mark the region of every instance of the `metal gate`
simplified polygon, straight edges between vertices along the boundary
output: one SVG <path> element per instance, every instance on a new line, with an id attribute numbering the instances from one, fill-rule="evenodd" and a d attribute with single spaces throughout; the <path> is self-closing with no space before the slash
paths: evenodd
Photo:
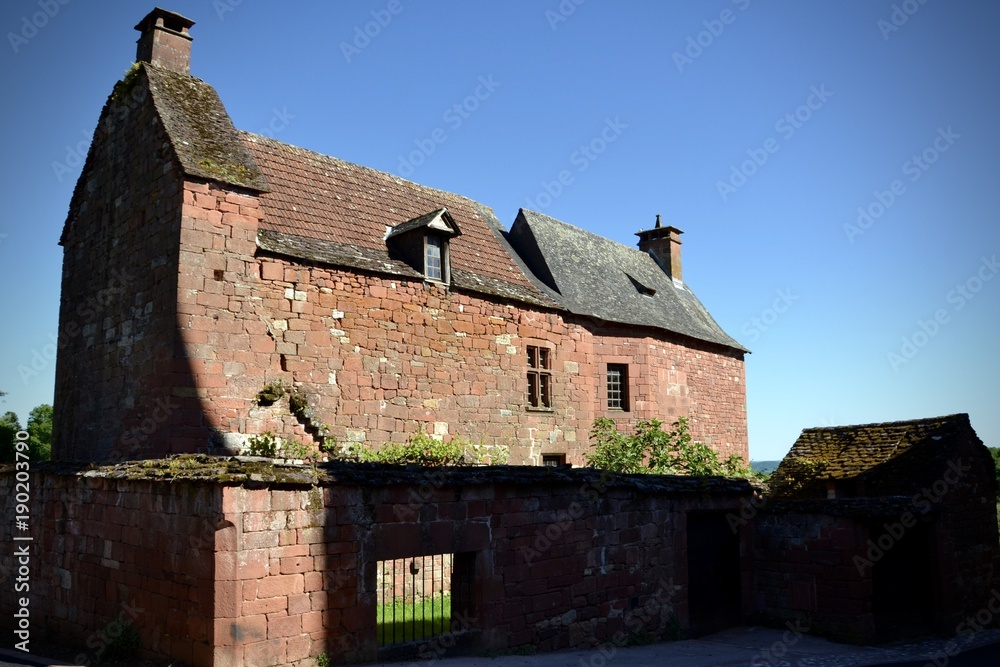
<path id="1" fill-rule="evenodd" d="M 472 587 L 470 567 L 456 567 L 456 560 L 461 564 L 463 554 L 435 554 L 380 561 L 378 563 L 377 612 L 378 647 L 386 647 L 430 638 L 451 632 L 453 620 L 461 610 L 469 608 Z"/>

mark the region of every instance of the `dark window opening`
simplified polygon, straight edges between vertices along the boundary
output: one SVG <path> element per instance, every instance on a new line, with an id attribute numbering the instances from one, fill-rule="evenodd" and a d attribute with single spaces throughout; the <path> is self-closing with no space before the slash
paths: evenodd
<path id="1" fill-rule="evenodd" d="M 527 381 L 528 391 L 528 405 L 533 408 L 543 409 L 552 407 L 551 396 L 551 387 L 552 383 L 551 372 L 551 350 L 543 347 L 527 345 L 528 361 Z"/>
<path id="2" fill-rule="evenodd" d="M 442 239 L 436 236 L 427 236 L 425 246 L 425 277 L 430 280 L 444 281 L 444 245 Z"/>
<path id="3" fill-rule="evenodd" d="M 609 410 L 629 411 L 628 380 L 628 366 L 624 364 L 609 364 L 607 371 L 607 406 Z"/>
<path id="4" fill-rule="evenodd" d="M 628 274 L 626 274 L 629 279 L 632 283 L 636 290 L 642 295 L 648 297 L 654 296 L 656 292 L 655 289 L 649 287 L 640 282 Z"/>
<path id="5" fill-rule="evenodd" d="M 558 467 L 566 464 L 566 454 L 542 454 L 542 465 L 548 467 Z"/>

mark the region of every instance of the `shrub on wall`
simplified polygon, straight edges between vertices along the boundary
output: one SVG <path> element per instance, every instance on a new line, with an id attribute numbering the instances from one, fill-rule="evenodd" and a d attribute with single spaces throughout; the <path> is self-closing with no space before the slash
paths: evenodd
<path id="1" fill-rule="evenodd" d="M 614 421 L 608 418 L 599 418 L 593 422 L 590 438 L 595 441 L 594 451 L 585 455 L 589 466 L 621 473 L 673 474 L 705 476 L 749 477 L 753 475 L 746 461 L 734 454 L 721 462 L 715 452 L 705 445 L 691 440 L 686 417 L 681 417 L 667 430 L 663 430 L 664 421 L 654 419 L 637 421 L 633 435 L 627 435 L 619 432 Z"/>
<path id="2" fill-rule="evenodd" d="M 357 461 L 396 464 L 411 464 L 431 466 L 490 465 L 504 465 L 509 457 L 509 447 L 487 447 L 483 445 L 476 445 L 465 439 L 456 437 L 447 442 L 435 438 L 420 430 L 408 439 L 406 443 L 387 443 L 377 450 L 368 449 L 359 443 L 351 447 L 347 457 Z"/>

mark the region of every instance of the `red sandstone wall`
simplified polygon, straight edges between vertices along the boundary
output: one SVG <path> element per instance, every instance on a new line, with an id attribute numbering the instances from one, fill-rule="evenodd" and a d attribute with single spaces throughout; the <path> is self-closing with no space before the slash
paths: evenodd
<path id="1" fill-rule="evenodd" d="M 650 331 L 607 325 L 446 290 L 440 286 L 325 267 L 312 267 L 278 258 L 255 257 L 255 233 L 260 214 L 255 197 L 208 184 L 185 184 L 180 256 L 177 324 L 190 364 L 191 386 L 177 387 L 186 439 L 170 446 L 195 450 L 215 433 L 252 434 L 272 430 L 302 442 L 313 442 L 303 426 L 282 407 L 262 409 L 252 402 L 265 383 L 279 379 L 299 387 L 339 442 L 364 442 L 371 446 L 402 440 L 419 428 L 445 438 L 460 436 L 485 444 L 512 445 L 511 462 L 539 463 L 542 453 L 565 453 L 569 462 L 582 464 L 591 422 L 600 415 L 620 416 L 624 429 L 636 418 L 690 416 L 693 436 L 724 454 L 748 456 L 742 355 L 699 344 L 682 344 L 678 338 L 653 338 Z M 526 410 L 526 348 L 531 343 L 553 347 L 553 410 L 548 412 Z M 633 409 L 628 413 L 610 413 L 604 406 L 604 374 L 608 363 L 630 363 Z M 227 435 L 230 446 L 240 440 Z"/>
<path id="2" fill-rule="evenodd" d="M 568 482 L 544 484 L 498 482 L 457 487 L 435 483 L 432 470 L 424 483 L 328 487 L 311 491 L 225 488 L 223 505 L 227 520 L 234 525 L 216 556 L 218 609 L 225 610 L 216 621 L 216 665 L 267 664 L 311 665 L 311 657 L 325 652 L 337 663 L 376 658 L 377 561 L 433 553 L 475 553 L 474 605 L 459 624 L 478 652 L 532 646 L 541 651 L 621 645 L 628 636 L 659 635 L 675 615 L 682 626 L 687 624 L 686 512 L 693 510 L 736 510 L 739 495 L 638 494 L 631 490 Z M 419 657 L 432 658 L 450 639 L 426 646 Z"/>
<path id="3" fill-rule="evenodd" d="M 402 472 L 364 467 L 338 470 L 338 485 L 318 487 L 287 482 L 274 488 L 247 488 L 210 481 L 111 478 L 51 472 L 32 475 L 31 607 L 33 639 L 39 642 L 47 631 L 64 643 L 86 645 L 80 664 L 93 664 L 120 613 L 135 626 L 147 653 L 199 666 L 285 665 L 311 667 L 322 652 L 338 663 L 375 659 L 378 561 L 442 553 L 459 553 L 471 580 L 472 603 L 455 628 L 476 652 L 534 646 L 539 650 L 620 645 L 630 637 L 662 634 L 673 616 L 687 625 L 686 512 L 703 510 L 736 511 L 745 492 L 736 483 L 705 493 L 699 485 L 685 491 L 607 483 L 597 472 L 554 473 L 536 468 L 451 472 Z M 0 476 L 4 543 L 9 544 L 15 511 L 14 476 L 9 469 Z M 0 586 L 0 625 L 12 622 L 13 586 Z M 198 464 L 176 459 L 152 472 L 182 475 Z M 0 575 L 12 576 L 12 553 L 0 552 Z M 426 645 L 420 658 L 437 657 L 449 641 Z M 151 474 L 147 467 L 133 466 L 127 477 Z"/>
<path id="4" fill-rule="evenodd" d="M 863 575 L 852 560 L 857 554 L 864 558 L 870 533 L 863 525 L 850 518 L 813 514 L 782 514 L 762 513 L 753 520 L 753 542 L 755 610 L 768 621 L 789 622 L 804 621 L 818 634 L 855 642 L 871 641 L 876 631 L 872 607 L 873 587 L 870 568 Z"/>
<path id="5" fill-rule="evenodd" d="M 65 237 L 56 370 L 53 458 L 57 460 L 119 460 L 138 457 L 150 447 L 149 436 L 166 424 L 171 407 L 170 391 L 161 385 L 158 378 L 170 364 L 176 323 L 174 319 L 181 195 L 181 179 L 164 132 L 141 80 L 116 100 L 109 101 L 102 114 L 68 217 L 69 223 Z"/>
<path id="6" fill-rule="evenodd" d="M 139 633 L 144 650 L 201 667 L 212 666 L 213 556 L 221 505 L 219 488 L 201 484 L 119 480 L 34 473 L 31 477 L 30 532 L 33 542 L 12 542 L 15 510 L 14 473 L 0 473 L 2 541 L 5 546 L 30 544 L 30 577 L 31 647 L 45 640 L 82 647 L 75 664 L 98 664 L 100 653 L 120 632 L 119 619 L 132 623 Z M 11 622 L 16 594 L 11 579 L 0 586 L 4 628 Z M 0 581 L 15 570 L 11 547 L 0 553 Z"/>

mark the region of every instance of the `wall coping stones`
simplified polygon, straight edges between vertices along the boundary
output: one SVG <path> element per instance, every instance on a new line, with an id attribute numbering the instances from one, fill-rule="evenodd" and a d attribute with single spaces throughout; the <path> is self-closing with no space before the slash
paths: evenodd
<path id="1" fill-rule="evenodd" d="M 754 492 L 754 488 L 746 479 L 655 475 L 626 475 L 590 468 L 531 466 L 489 466 L 433 467 L 336 461 L 316 464 L 283 463 L 255 457 L 215 457 L 202 454 L 181 454 L 162 459 L 148 459 L 101 466 L 89 464 L 48 462 L 36 464 L 33 471 L 59 475 L 109 479 L 163 482 L 183 481 L 258 488 L 299 487 L 347 485 L 354 486 L 419 485 L 430 483 L 437 487 L 502 485 L 588 486 L 602 489 L 630 489 L 646 494 L 690 495 L 695 494 L 746 496 Z M 0 467 L 0 476 L 13 470 L 12 466 Z"/>

